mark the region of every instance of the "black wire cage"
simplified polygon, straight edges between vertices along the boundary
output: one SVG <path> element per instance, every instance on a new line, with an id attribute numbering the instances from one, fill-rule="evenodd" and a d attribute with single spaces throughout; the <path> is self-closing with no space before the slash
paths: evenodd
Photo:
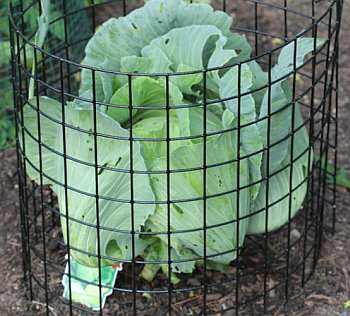
<path id="1" fill-rule="evenodd" d="M 52 1 L 56 14 L 48 19 L 43 16 L 46 1 L 11 1 L 9 18 L 17 143 L 19 192 L 24 280 L 31 300 L 40 301 L 47 315 L 53 312 L 72 315 L 192 314 L 262 315 L 282 311 L 288 301 L 296 296 L 315 271 L 325 230 L 334 232 L 336 219 L 336 189 L 338 77 L 338 39 L 343 1 L 247 0 L 214 0 L 209 4 L 194 4 L 180 0 L 120 1 Z M 97 308 L 88 308 L 74 295 L 76 281 L 97 291 Z M 120 270 L 115 282 L 103 283 L 103 271 L 106 267 Z M 97 272 L 94 280 L 88 278 L 88 273 L 77 274 L 73 269 L 76 262 Z M 159 10 L 147 19 L 138 11 L 157 3 Z M 133 59 L 117 61 L 126 42 L 130 46 Z M 164 51 L 171 62 L 167 71 L 159 71 L 163 56 Z M 38 22 L 38 30 L 28 27 L 28 21 L 33 15 Z M 156 31 L 137 35 L 154 22 Z M 66 280 L 69 294 L 63 297 L 62 278 Z M 233 25 L 219 22 L 234 17 Z M 45 37 L 41 36 L 40 25 L 46 25 Z M 105 291 L 114 292 L 104 303 Z M 108 32 L 107 42 L 102 41 L 104 31 Z M 172 17 L 175 5 L 179 11 Z M 183 27 L 185 32 L 171 30 Z M 203 47 L 198 56 L 197 45 Z M 221 64 L 215 61 L 227 57 Z"/>

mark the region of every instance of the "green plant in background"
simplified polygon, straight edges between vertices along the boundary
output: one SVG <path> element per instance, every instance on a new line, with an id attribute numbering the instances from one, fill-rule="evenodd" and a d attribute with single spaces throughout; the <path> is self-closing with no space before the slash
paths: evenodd
<path id="1" fill-rule="evenodd" d="M 9 75 L 10 49 L 9 51 L 10 44 L 8 38 L 8 21 L 7 8 L 8 4 L 7 1 L 1 1 L 0 4 L 0 101 L 0 150 L 8 147 L 13 145 L 15 136 L 15 133 L 13 125 L 12 106 L 13 101 L 12 96 L 12 88 L 11 83 L 9 79 Z"/>
<path id="2" fill-rule="evenodd" d="M 8 24 L 8 1 L 0 1 L 0 101 L 0 150 L 13 146 L 15 137 L 13 106 L 12 86 L 10 78 L 10 48 Z M 64 20 L 61 18 L 63 14 L 62 0 L 51 0 L 37 3 L 49 5 L 47 14 L 47 18 L 50 24 L 49 29 L 49 38 L 45 42 L 45 47 L 51 49 L 61 44 L 65 36 Z M 90 25 L 86 13 L 78 10 L 84 5 L 84 0 L 67 0 L 67 7 L 74 12 L 75 10 L 79 12 L 69 19 L 67 25 L 67 33 L 69 40 L 76 41 L 86 36 L 88 31 L 84 32 L 83 30 L 90 30 Z M 37 32 L 37 37 L 40 32 L 38 25 L 45 25 L 38 17 L 38 6 L 32 5 L 32 0 L 23 0 L 23 8 L 30 7 L 24 16 L 24 20 L 26 35 L 31 36 Z M 27 64 L 30 71 L 32 67 L 32 59 L 29 47 L 27 50 Z M 75 50 L 71 55 L 71 57 L 75 56 L 80 53 L 78 46 L 75 46 Z M 14 6 L 19 3 L 18 0 L 12 0 Z M 79 28 L 79 32 L 75 31 Z M 42 41 L 37 38 L 36 40 Z"/>
<path id="3" fill-rule="evenodd" d="M 337 169 L 337 173 L 335 181 L 337 186 L 345 188 L 349 190 L 350 190 L 350 179 L 349 175 L 347 171 L 344 167 L 341 167 Z M 328 163 L 329 172 L 334 173 L 334 170 L 335 166 L 330 162 Z M 330 175 L 329 180 L 331 183 L 333 180 L 333 179 Z"/>
<path id="4" fill-rule="evenodd" d="M 327 178 L 327 182 L 331 184 L 335 183 L 338 186 L 350 190 L 350 179 L 349 175 L 347 171 L 344 167 L 338 167 L 336 171 L 335 166 L 330 160 L 327 164 L 326 162 L 326 158 L 322 157 L 321 162 L 321 167 L 326 173 Z M 319 163 L 320 159 L 320 156 L 316 155 L 314 156 L 315 163 Z M 331 176 L 335 174 L 336 174 L 335 181 L 333 176 Z"/>
<path id="5" fill-rule="evenodd" d="M 10 78 L 10 50 L 8 18 L 8 1 L 1 1 L 0 6 L 0 101 L 0 150 L 5 149 L 14 145 L 15 137 L 14 117 L 13 110 L 13 103 L 12 86 Z M 33 10 L 29 10 L 24 23 L 28 26 L 28 32 L 34 32 L 37 27 L 37 20 Z M 24 6 L 28 5 L 30 1 L 24 1 Z M 13 5 L 16 5 L 15 0 Z M 57 33 L 59 33 L 57 29 Z"/>

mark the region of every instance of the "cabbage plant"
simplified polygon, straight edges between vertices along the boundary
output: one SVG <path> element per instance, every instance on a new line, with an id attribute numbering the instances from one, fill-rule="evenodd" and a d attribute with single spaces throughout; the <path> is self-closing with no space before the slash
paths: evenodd
<path id="1" fill-rule="evenodd" d="M 71 254 L 78 262 L 87 266 L 96 267 L 100 258 L 102 265 L 110 265 L 117 261 L 132 260 L 133 256 L 140 256 L 150 263 L 144 266 L 142 276 L 147 280 L 152 280 L 160 269 L 169 274 L 167 261 L 171 259 L 172 282 L 177 283 L 179 273 L 189 273 L 202 264 L 206 254 L 208 268 L 223 271 L 235 259 L 243 244 L 246 235 L 274 231 L 288 222 L 302 206 L 306 194 L 309 156 L 309 139 L 298 103 L 294 102 L 288 79 L 294 70 L 293 59 L 297 68 L 302 65 L 307 54 L 314 50 L 314 38 L 302 38 L 283 47 L 277 62 L 271 70 L 272 84 L 268 90 L 268 75 L 256 61 L 249 61 L 252 49 L 245 36 L 231 31 L 232 17 L 204 3 L 190 3 L 180 0 L 149 0 L 140 8 L 123 17 L 110 19 L 101 26 L 87 44 L 82 65 L 95 67 L 94 72 L 86 68 L 82 69 L 79 97 L 65 105 L 47 97 L 33 98 L 24 108 L 24 126 L 26 130 L 26 154 L 29 159 L 27 170 L 29 177 L 40 184 L 50 185 L 58 197 L 64 239 L 71 249 Z M 38 147 L 38 104 L 40 108 L 41 152 Z M 324 42 L 320 39 L 316 39 L 317 49 Z M 65 127 L 60 124 L 64 117 Z M 101 230 L 95 229 L 98 222 Z"/>

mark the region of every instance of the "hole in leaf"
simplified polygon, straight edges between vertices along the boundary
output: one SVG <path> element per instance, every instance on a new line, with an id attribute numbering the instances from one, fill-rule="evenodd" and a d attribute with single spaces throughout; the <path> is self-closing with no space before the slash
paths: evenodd
<path id="1" fill-rule="evenodd" d="M 174 207 L 177 213 L 181 214 L 185 213 L 184 212 L 181 208 L 176 205 L 174 205 Z"/>
<path id="2" fill-rule="evenodd" d="M 115 167 L 121 162 L 122 158 L 123 157 L 119 157 L 115 164 Z"/>
<path id="3" fill-rule="evenodd" d="M 103 164 L 98 173 L 99 176 L 103 173 L 108 164 L 109 163 L 104 163 L 106 164 Z"/>

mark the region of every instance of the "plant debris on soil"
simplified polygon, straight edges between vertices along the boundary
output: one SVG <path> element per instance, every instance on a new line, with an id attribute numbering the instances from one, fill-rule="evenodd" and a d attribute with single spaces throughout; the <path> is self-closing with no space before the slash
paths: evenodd
<path id="1" fill-rule="evenodd" d="M 303 289 L 299 289 L 300 271 L 292 275 L 291 296 L 288 304 L 283 304 L 284 286 L 268 292 L 268 314 L 275 316 L 291 315 L 298 316 L 304 315 L 313 316 L 349 316 L 343 304 L 350 299 L 350 214 L 349 210 L 350 194 L 346 189 L 338 188 L 336 230 L 334 236 L 331 232 L 332 213 L 328 211 L 325 214 L 324 240 L 319 260 L 314 273 Z M 33 281 L 33 292 L 38 295 L 31 301 L 28 295 L 28 289 L 24 287 L 22 267 L 21 236 L 17 176 L 16 154 L 15 150 L 0 151 L 0 214 L 1 218 L 0 241 L 0 275 L 1 279 L 0 296 L 0 316 L 21 315 L 19 316 L 44 315 L 46 311 L 44 295 Z M 338 163 L 350 173 L 350 123 L 350 63 L 348 55 L 350 48 L 350 1 L 346 1 L 344 8 L 343 29 L 341 40 L 340 65 L 339 140 Z M 49 295 L 50 303 L 49 309 L 51 316 L 68 315 L 68 310 L 61 300 L 62 292 L 61 279 L 65 264 L 65 247 L 55 241 L 61 237 L 58 219 L 50 216 L 47 220 L 46 232 L 50 237 L 47 241 L 48 257 L 50 261 L 48 282 L 53 290 Z M 236 267 L 234 263 L 227 273 L 208 271 L 209 282 L 219 284 L 208 292 L 206 299 L 208 308 L 212 313 L 219 313 L 221 309 L 235 305 L 235 292 L 230 282 L 236 275 Z M 265 267 L 258 266 L 262 261 L 259 254 L 252 252 L 261 237 L 248 237 L 240 265 L 244 270 L 244 280 L 242 280 L 242 292 L 249 298 L 261 292 L 262 274 L 249 272 L 257 272 Z M 200 313 L 203 302 L 203 295 L 197 291 L 193 291 L 186 295 L 174 294 L 173 310 L 175 315 L 194 315 Z M 273 261 L 273 273 L 269 274 L 267 281 L 269 288 L 273 288 L 286 270 L 282 260 L 276 259 L 284 244 L 278 241 L 286 234 L 286 227 L 276 234 L 268 243 L 269 254 Z M 137 309 L 140 315 L 166 315 L 167 295 L 137 296 Z M 132 295 L 118 292 L 109 297 L 103 315 L 130 315 Z M 240 315 L 257 316 L 263 315 L 263 297 L 254 304 L 246 304 L 242 309 Z M 200 287 L 202 272 L 199 268 L 196 273 L 183 279 L 180 287 Z M 153 283 L 139 281 L 138 286 L 146 289 L 167 287 L 167 279 L 159 275 Z M 118 285 L 126 286 L 131 279 L 132 269 L 126 264 L 123 271 L 118 277 Z M 33 255 L 32 262 L 33 272 L 40 280 L 44 279 L 42 261 Z M 299 222 L 302 216 L 297 216 L 291 224 L 291 234 L 298 242 L 301 232 Z M 296 259 L 301 245 L 296 241 L 292 248 L 291 257 Z M 44 190 L 45 202 L 52 205 L 54 201 L 48 190 Z M 33 248 L 40 253 L 42 246 L 40 237 Z M 290 267 L 297 266 L 299 262 L 292 262 Z M 82 312 L 76 312 L 75 315 L 88 315 Z M 273 17 L 267 15 L 266 19 L 272 21 Z M 232 311 L 223 315 L 235 315 Z M 137 267 L 137 275 L 141 267 Z M 40 221 L 37 226 L 40 230 Z"/>

